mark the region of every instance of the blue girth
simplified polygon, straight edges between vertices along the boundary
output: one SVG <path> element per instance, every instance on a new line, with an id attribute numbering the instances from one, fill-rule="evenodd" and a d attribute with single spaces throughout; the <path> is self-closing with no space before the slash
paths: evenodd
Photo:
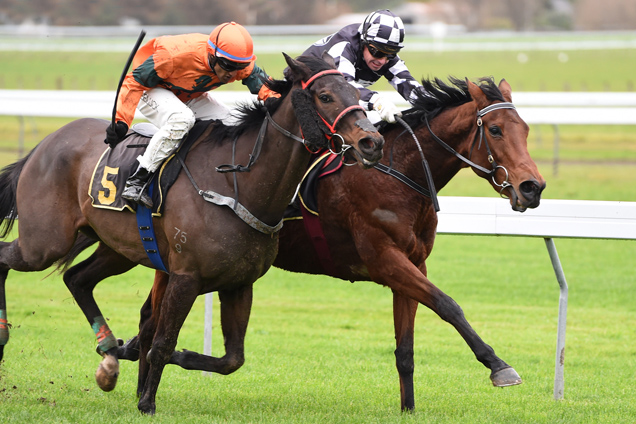
<path id="1" fill-rule="evenodd" d="M 152 221 L 152 210 L 142 205 L 137 205 L 136 216 L 140 235 L 143 246 L 149 258 L 156 269 L 168 272 L 164 265 L 159 253 Z M 152 198 L 155 183 L 155 179 L 153 178 L 150 183 L 148 188 L 148 192 L 151 198 Z"/>

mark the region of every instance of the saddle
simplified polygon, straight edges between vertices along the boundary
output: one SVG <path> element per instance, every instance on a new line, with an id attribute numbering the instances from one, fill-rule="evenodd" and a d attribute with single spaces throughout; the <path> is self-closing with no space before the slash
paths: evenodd
<path id="1" fill-rule="evenodd" d="M 137 208 L 137 204 L 121 198 L 120 193 L 124 191 L 125 184 L 129 176 L 137 170 L 138 164 L 137 157 L 145 152 L 150 139 L 158 129 L 150 123 L 139 123 L 132 126 L 124 140 L 113 149 L 106 147 L 94 169 L 88 193 L 92 200 L 92 207 L 121 211 L 126 210 L 134 213 Z M 175 182 L 181 170 L 181 166 L 178 160 L 174 160 L 177 155 L 184 159 L 194 143 L 209 125 L 213 124 L 217 121 L 196 121 L 194 126 L 180 145 L 175 153 L 168 158 L 154 175 L 150 184 L 157 188 L 152 191 L 153 205 L 152 216 L 161 216 L 162 212 L 163 200 L 169 189 Z"/>

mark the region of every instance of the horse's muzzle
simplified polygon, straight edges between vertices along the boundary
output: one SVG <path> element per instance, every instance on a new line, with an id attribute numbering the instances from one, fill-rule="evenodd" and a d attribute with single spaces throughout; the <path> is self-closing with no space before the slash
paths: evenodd
<path id="1" fill-rule="evenodd" d="M 519 194 L 522 196 L 517 196 L 515 192 L 511 200 L 512 206 L 514 210 L 522 212 L 529 208 L 535 208 L 539 206 L 542 192 L 546 186 L 546 182 L 544 181 L 540 183 L 536 180 L 532 179 L 533 180 L 527 180 L 519 184 Z"/>

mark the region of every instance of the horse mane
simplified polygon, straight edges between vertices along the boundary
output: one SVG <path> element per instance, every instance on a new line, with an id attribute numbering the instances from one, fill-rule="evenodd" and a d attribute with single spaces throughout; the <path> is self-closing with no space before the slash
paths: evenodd
<path id="1" fill-rule="evenodd" d="M 421 80 L 423 88 L 415 90 L 415 99 L 412 103 L 413 107 L 404 112 L 403 119 L 412 126 L 417 125 L 425 115 L 429 119 L 433 118 L 445 109 L 459 106 L 473 100 L 468 90 L 468 85 L 466 80 L 449 76 L 450 85 L 438 78 Z M 481 77 L 476 83 L 490 101 L 505 101 L 501 92 L 494 81 L 493 77 Z"/>
<path id="2" fill-rule="evenodd" d="M 282 102 L 289 93 L 294 83 L 293 75 L 287 67 L 284 71 L 285 78 L 280 80 L 272 79 L 263 79 L 263 83 L 271 90 L 281 94 L 280 98 L 271 97 L 263 103 L 256 101 L 241 104 L 233 111 L 238 122 L 233 125 L 227 125 L 218 121 L 209 138 L 210 141 L 217 142 L 224 140 L 232 140 L 236 138 L 246 131 L 260 126 L 265 118 L 267 113 L 274 114 Z M 297 61 L 302 63 L 310 69 L 312 75 L 325 70 L 333 69 L 329 64 L 320 58 L 313 56 L 304 55 L 296 58 Z"/>

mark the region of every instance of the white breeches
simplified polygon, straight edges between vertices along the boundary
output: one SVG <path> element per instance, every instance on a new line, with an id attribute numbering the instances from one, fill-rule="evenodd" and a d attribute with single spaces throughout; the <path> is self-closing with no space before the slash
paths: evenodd
<path id="1" fill-rule="evenodd" d="M 160 128 L 151 139 L 144 154 L 137 158 L 141 166 L 151 172 L 156 171 L 164 160 L 177 149 L 181 141 L 194 125 L 196 119 L 219 119 L 225 121 L 229 119 L 230 115 L 229 109 L 223 104 L 217 101 L 207 92 L 201 96 L 184 103 L 171 91 L 161 88 L 154 88 L 144 92 L 137 109 L 153 124 Z"/>

